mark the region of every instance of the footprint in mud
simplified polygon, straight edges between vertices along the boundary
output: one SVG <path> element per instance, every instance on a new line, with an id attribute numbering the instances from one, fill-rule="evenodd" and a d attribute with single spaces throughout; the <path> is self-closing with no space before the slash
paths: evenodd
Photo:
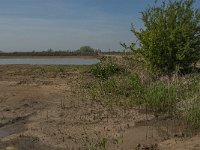
<path id="1" fill-rule="evenodd" d="M 159 144 L 156 144 L 144 145 L 138 144 L 138 147 L 137 145 L 136 150 L 159 150 L 158 145 Z"/>

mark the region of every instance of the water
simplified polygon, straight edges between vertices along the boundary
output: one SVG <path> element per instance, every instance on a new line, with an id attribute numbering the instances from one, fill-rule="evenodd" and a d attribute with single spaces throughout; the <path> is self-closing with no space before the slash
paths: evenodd
<path id="1" fill-rule="evenodd" d="M 1 138 L 5 137 L 9 135 L 9 133 L 5 131 L 0 129 L 0 138 Z"/>
<path id="2" fill-rule="evenodd" d="M 94 58 L 1 58 L 0 61 L 0 65 L 4 65 L 17 64 L 22 64 L 39 65 L 89 65 L 96 64 L 100 61 L 98 59 Z"/>

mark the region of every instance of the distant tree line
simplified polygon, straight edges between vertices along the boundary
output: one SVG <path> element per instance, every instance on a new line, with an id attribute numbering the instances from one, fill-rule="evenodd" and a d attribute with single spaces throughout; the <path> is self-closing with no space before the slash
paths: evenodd
<path id="1" fill-rule="evenodd" d="M 24 52 L 6 52 L 0 51 L 0 56 L 96 56 L 102 51 L 89 47 L 91 46 L 84 46 L 80 47 L 80 49 L 74 51 L 66 50 L 68 51 L 61 50 L 55 51 L 57 50 L 49 49 L 45 51 L 40 51 Z"/>
<path id="2" fill-rule="evenodd" d="M 120 55 L 123 53 L 119 51 L 110 51 L 109 49 L 109 52 L 102 52 L 101 50 L 92 48 L 93 47 L 87 46 L 82 46 L 77 50 L 73 51 L 67 50 L 55 50 L 51 49 L 51 48 L 45 51 L 39 51 L 23 52 L 6 52 L 0 51 L 0 56 L 94 56 L 96 57 L 100 55 Z M 130 54 L 132 53 L 126 52 L 126 54 Z"/>

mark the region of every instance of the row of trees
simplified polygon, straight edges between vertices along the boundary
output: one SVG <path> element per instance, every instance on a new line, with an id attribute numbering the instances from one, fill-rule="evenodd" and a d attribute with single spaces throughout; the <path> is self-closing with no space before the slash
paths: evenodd
<path id="1" fill-rule="evenodd" d="M 8 53 L 10 52 L 4 52 L 0 51 L 0 56 L 94 56 L 99 55 L 97 54 L 101 51 L 99 50 L 94 50 L 96 49 L 89 47 L 91 46 L 84 46 L 80 47 L 80 49 L 73 51 L 62 51 L 64 50 L 54 51 L 53 49 L 49 49 L 46 51 L 36 52 L 38 51 L 26 52 L 14 52 Z"/>
<path id="2" fill-rule="evenodd" d="M 104 55 L 120 55 L 123 53 L 119 51 L 110 51 L 108 52 L 104 51 L 104 52 L 98 49 L 95 49 L 89 46 L 82 46 L 77 50 L 73 51 L 67 50 L 68 51 L 60 50 L 56 51 L 58 50 L 49 49 L 45 51 L 40 51 L 24 52 L 6 52 L 0 51 L 0 56 L 98 56 L 99 54 Z M 127 55 L 132 53 L 126 53 Z"/>
<path id="3" fill-rule="evenodd" d="M 176 71 L 186 70 L 195 65 L 199 61 L 200 57 L 200 12 L 199 8 L 194 8 L 194 0 L 169 0 L 166 2 L 164 0 L 160 6 L 156 1 L 154 6 L 147 9 L 141 13 L 142 17 L 141 18 L 145 26 L 138 31 L 132 24 L 131 30 L 138 40 L 138 43 L 133 43 L 129 46 L 126 46 L 126 44 L 122 44 L 126 49 L 130 49 L 136 54 L 140 54 L 140 57 L 143 57 L 146 63 L 148 63 L 153 70 L 158 70 L 164 73 L 172 73 Z"/>

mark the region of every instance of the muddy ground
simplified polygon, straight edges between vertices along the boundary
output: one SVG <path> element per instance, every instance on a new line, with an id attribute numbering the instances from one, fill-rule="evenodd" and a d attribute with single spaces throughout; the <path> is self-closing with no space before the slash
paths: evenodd
<path id="1" fill-rule="evenodd" d="M 45 66 L 15 65 L 7 66 L 3 64 L 0 68 L 0 149 L 4 150 L 7 147 L 14 147 L 19 150 L 58 150 L 95 149 L 122 150 L 147 149 L 154 150 L 158 149 L 165 150 L 195 150 L 200 149 L 200 134 L 191 132 L 185 132 L 185 128 L 182 122 L 177 118 L 155 118 L 153 114 L 145 113 L 138 108 L 122 108 L 115 106 L 105 106 L 103 103 L 94 101 L 88 92 L 84 85 L 95 80 L 92 75 L 75 66 L 61 73 L 58 72 L 54 73 L 39 72 L 34 70 L 42 71 Z"/>

